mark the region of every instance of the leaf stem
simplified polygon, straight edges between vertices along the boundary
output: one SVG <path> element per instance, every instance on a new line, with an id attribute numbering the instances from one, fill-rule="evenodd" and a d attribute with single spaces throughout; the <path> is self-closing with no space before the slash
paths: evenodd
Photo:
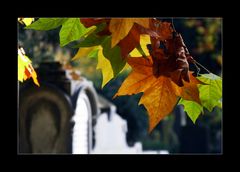
<path id="1" fill-rule="evenodd" d="M 201 69 L 195 64 L 197 63 L 193 63 L 197 70 L 197 75 L 198 77 Z"/>
<path id="2" fill-rule="evenodd" d="M 197 64 L 198 65 L 204 69 L 209 73 L 213 73 L 211 72 L 206 68 L 198 62 L 195 60 L 194 59 L 194 64 Z"/>

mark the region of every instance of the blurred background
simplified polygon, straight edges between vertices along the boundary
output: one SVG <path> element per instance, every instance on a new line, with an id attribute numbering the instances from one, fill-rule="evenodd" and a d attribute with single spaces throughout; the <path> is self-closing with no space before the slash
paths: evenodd
<path id="1" fill-rule="evenodd" d="M 18 43 L 23 46 L 27 56 L 32 60 L 34 69 L 38 67 L 41 62 L 59 62 L 63 65 L 65 69 L 71 69 L 74 71 L 80 71 L 82 76 L 93 82 L 94 87 L 99 95 L 101 95 L 116 106 L 116 111 L 121 117 L 127 121 L 126 141 L 128 146 L 133 146 L 137 142 L 141 142 L 143 150 L 151 152 L 151 151 L 166 150 L 169 154 L 190 153 L 222 153 L 222 110 L 217 107 L 210 113 L 204 108 L 204 115 L 200 115 L 195 125 L 183 111 L 181 106 L 177 106 L 171 114 L 159 123 L 155 129 L 149 134 L 147 133 L 148 123 L 148 118 L 146 110 L 142 105 L 138 107 L 138 102 L 142 94 L 131 96 L 123 96 L 113 99 L 112 98 L 117 91 L 123 81 L 128 75 L 129 71 L 122 72 L 116 79 L 111 81 L 101 90 L 101 84 L 102 78 L 100 70 L 96 70 L 97 59 L 93 58 L 82 58 L 77 61 L 71 61 L 71 59 L 76 53 L 78 49 L 74 49 L 68 46 L 60 48 L 59 43 L 59 32 L 60 28 L 48 31 L 43 31 L 25 30 L 23 25 L 18 24 Z M 174 18 L 173 22 L 177 32 L 181 33 L 187 47 L 193 57 L 200 63 L 213 73 L 222 77 L 222 18 Z M 164 21 L 171 21 L 170 19 L 164 18 L 158 18 Z M 190 69 L 196 70 L 195 66 L 190 66 Z M 199 73 L 207 73 L 203 69 Z"/>

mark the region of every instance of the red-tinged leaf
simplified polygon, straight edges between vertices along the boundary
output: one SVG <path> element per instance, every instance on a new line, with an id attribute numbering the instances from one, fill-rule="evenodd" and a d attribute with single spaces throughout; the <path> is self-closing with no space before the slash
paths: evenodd
<path id="1" fill-rule="evenodd" d="M 37 79 L 37 74 L 31 64 L 27 64 L 29 65 L 25 68 L 25 71 L 24 80 L 31 78 L 32 78 L 34 83 L 39 87 L 40 85 Z"/>
<path id="2" fill-rule="evenodd" d="M 32 78 L 34 82 L 37 86 L 41 86 L 40 85 L 37 79 L 37 75 L 33 67 L 32 68 L 31 60 L 26 56 L 24 51 L 23 48 L 19 48 L 18 51 L 18 80 L 22 82 L 24 82 L 22 81 L 28 79 L 32 77 Z"/>
<path id="3" fill-rule="evenodd" d="M 150 27 L 149 26 L 149 18 L 112 18 L 109 25 L 109 29 L 112 34 L 112 42 L 111 47 L 113 47 L 119 43 L 122 39 L 126 37 L 132 28 L 134 24 L 135 23 L 136 23 L 146 28 Z"/>
<path id="4" fill-rule="evenodd" d="M 140 39 L 140 34 L 141 34 L 139 30 L 138 29 L 138 25 L 134 24 L 134 25 L 128 35 L 118 43 L 118 45 L 121 49 L 121 51 L 122 57 L 126 58 L 131 51 L 138 45 L 139 45 Z"/>
<path id="5" fill-rule="evenodd" d="M 82 24 L 86 27 L 90 27 L 94 25 L 97 25 L 101 23 L 106 23 L 107 25 L 107 27 L 106 27 L 101 31 L 96 34 L 100 36 L 107 35 L 111 35 L 111 32 L 110 32 L 108 27 L 110 22 L 110 18 L 81 18 L 80 20 Z"/>

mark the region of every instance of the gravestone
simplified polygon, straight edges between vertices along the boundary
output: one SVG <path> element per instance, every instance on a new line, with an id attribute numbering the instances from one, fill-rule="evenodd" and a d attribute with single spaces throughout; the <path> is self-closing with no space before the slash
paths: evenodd
<path id="1" fill-rule="evenodd" d="M 139 153 L 142 151 L 142 147 L 141 143 L 136 143 L 133 147 L 129 147 L 127 144 L 126 138 L 127 128 L 127 124 L 126 120 L 122 119 L 118 114 L 114 113 L 110 114 L 109 118 L 107 113 L 103 113 L 98 117 L 97 122 L 95 128 L 94 127 L 95 133 L 95 137 L 96 141 L 95 146 L 92 152 L 92 154 L 124 154 Z"/>

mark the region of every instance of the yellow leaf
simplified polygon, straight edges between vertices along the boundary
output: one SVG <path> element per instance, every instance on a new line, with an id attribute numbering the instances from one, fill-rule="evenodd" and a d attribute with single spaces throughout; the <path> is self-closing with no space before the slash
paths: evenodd
<path id="1" fill-rule="evenodd" d="M 40 85 L 37 79 L 37 75 L 33 67 L 32 68 L 31 60 L 26 56 L 24 51 L 23 48 L 19 48 L 18 51 L 18 80 L 22 82 L 24 81 L 22 80 L 26 80 L 32 77 L 32 78 L 34 82 L 37 86 L 41 86 Z"/>
<path id="2" fill-rule="evenodd" d="M 73 60 L 77 60 L 81 58 L 82 57 L 87 57 L 88 54 L 93 50 L 98 47 L 100 46 L 94 46 L 92 47 L 83 47 L 79 48 L 78 52 L 77 53 L 72 59 Z"/>
<path id="3" fill-rule="evenodd" d="M 25 69 L 31 62 L 31 61 L 24 53 L 26 52 L 22 52 L 25 50 L 21 49 L 18 49 L 18 80 L 22 82 L 23 82 L 24 78 L 26 78 L 25 73 L 24 75 Z"/>
<path id="4" fill-rule="evenodd" d="M 24 74 L 25 65 L 23 60 L 22 59 L 21 55 L 18 54 L 18 80 L 22 82 L 23 82 Z"/>
<path id="5" fill-rule="evenodd" d="M 103 51 L 102 47 L 99 46 L 98 57 L 98 63 L 96 69 L 100 69 L 102 73 L 102 79 L 103 77 L 102 84 L 102 89 L 113 77 L 114 79 L 114 75 L 110 61 L 103 55 Z M 131 67 L 126 63 L 126 64 L 120 72 L 120 73 L 124 71 L 125 70 L 130 70 Z"/>
<path id="6" fill-rule="evenodd" d="M 27 26 L 31 24 L 34 20 L 34 18 L 18 18 L 18 21 L 21 23 L 26 25 Z"/>
<path id="7" fill-rule="evenodd" d="M 114 77 L 112 67 L 110 61 L 106 58 L 104 56 L 102 50 L 103 50 L 102 47 L 100 47 L 98 53 L 98 60 L 97 69 L 100 69 L 102 72 L 102 79 L 103 77 L 102 84 L 102 88 Z"/>
<path id="8" fill-rule="evenodd" d="M 147 47 L 147 44 L 151 44 L 150 37 L 149 35 L 140 35 L 140 44 L 142 48 L 142 49 L 146 56 L 149 56 L 150 55 Z M 134 50 L 130 52 L 130 56 L 135 57 L 139 57 L 143 56 L 141 54 L 137 49 L 136 47 L 135 49 L 132 49 Z"/>

